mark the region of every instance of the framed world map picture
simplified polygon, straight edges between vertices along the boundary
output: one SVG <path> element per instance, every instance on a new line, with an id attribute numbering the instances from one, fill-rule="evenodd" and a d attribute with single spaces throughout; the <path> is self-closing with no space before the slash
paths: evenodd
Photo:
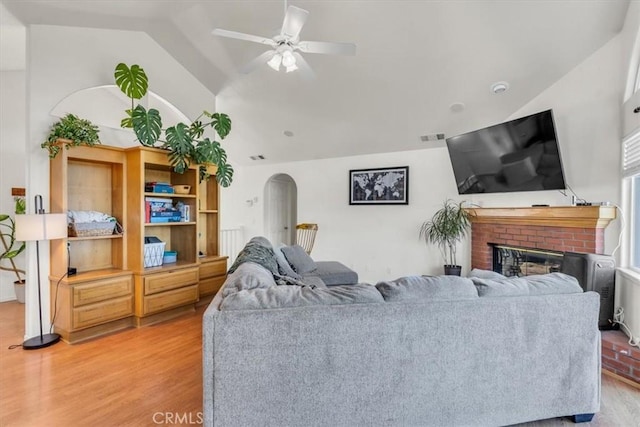
<path id="1" fill-rule="evenodd" d="M 371 169 L 349 170 L 350 196 L 349 205 L 407 205 L 409 193 L 409 166 L 397 167 Z"/>

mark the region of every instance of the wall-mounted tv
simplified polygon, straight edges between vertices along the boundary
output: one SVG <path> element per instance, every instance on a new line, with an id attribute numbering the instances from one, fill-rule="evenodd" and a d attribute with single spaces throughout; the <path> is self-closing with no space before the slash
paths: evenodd
<path id="1" fill-rule="evenodd" d="M 457 136 L 451 137 L 446 140 L 459 194 L 490 193 L 565 189 L 565 182 L 552 110 L 542 112 Z"/>

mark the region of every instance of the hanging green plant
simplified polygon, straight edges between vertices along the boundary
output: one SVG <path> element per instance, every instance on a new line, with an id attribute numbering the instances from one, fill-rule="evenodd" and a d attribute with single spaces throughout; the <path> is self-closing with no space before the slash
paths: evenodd
<path id="1" fill-rule="evenodd" d="M 88 120 L 80 118 L 72 114 L 68 114 L 53 124 L 46 141 L 41 144 L 41 147 L 48 150 L 50 158 L 55 158 L 60 151 L 61 147 L 65 146 L 68 150 L 70 147 L 82 145 L 93 146 L 100 143 L 98 134 L 99 134 L 98 127 Z"/>
<path id="2" fill-rule="evenodd" d="M 228 115 L 221 113 L 210 113 L 205 111 L 190 124 L 180 122 L 163 130 L 160 113 L 155 109 L 146 110 L 142 105 L 135 105 L 135 100 L 144 97 L 148 89 L 148 79 L 143 68 L 135 64 L 130 67 L 123 63 L 116 65 L 114 76 L 116 84 L 127 97 L 131 98 L 131 108 L 126 111 L 127 116 L 121 122 L 122 128 L 132 128 L 139 142 L 145 146 L 160 148 L 169 150 L 168 157 L 170 163 L 176 172 L 183 173 L 193 164 L 200 165 L 200 180 L 209 179 L 206 168 L 207 164 L 217 166 L 216 180 L 223 187 L 230 187 L 233 177 L 233 168 L 227 161 L 227 154 L 218 141 L 203 136 L 207 127 L 211 127 L 222 141 L 228 135 L 231 129 L 231 120 Z M 165 140 L 161 139 L 164 130 Z"/>

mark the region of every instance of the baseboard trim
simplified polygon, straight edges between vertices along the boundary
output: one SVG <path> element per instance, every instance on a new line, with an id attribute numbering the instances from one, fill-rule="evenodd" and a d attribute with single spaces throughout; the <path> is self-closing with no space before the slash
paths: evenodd
<path id="1" fill-rule="evenodd" d="M 627 378 L 621 376 L 615 373 L 604 368 L 602 368 L 602 374 L 606 375 L 610 377 L 625 383 L 635 388 L 640 390 L 640 383 L 638 383 L 634 381 Z"/>

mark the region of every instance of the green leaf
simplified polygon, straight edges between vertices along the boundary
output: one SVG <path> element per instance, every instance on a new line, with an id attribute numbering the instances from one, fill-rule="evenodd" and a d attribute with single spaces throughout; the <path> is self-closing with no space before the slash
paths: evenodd
<path id="1" fill-rule="evenodd" d="M 227 162 L 227 156 L 226 152 L 219 143 L 216 142 L 213 146 L 212 148 L 214 155 L 214 159 L 213 163 L 214 163 L 219 167 Z"/>
<path id="2" fill-rule="evenodd" d="M 162 122 L 158 110 L 154 109 L 147 111 L 140 104 L 132 111 L 132 125 L 136 136 L 142 145 L 149 146 L 154 146 L 160 136 L 162 129 Z"/>
<path id="3" fill-rule="evenodd" d="M 126 111 L 127 117 L 121 120 L 121 124 L 120 124 L 122 128 L 133 128 L 133 124 L 132 117 L 133 110 L 131 109 L 124 110 Z"/>
<path id="4" fill-rule="evenodd" d="M 132 65 L 130 69 L 125 63 L 121 63 L 116 66 L 114 75 L 116 83 L 120 90 L 130 98 L 135 99 L 140 99 L 147 93 L 148 85 L 148 79 L 143 69 L 136 64 Z"/>
<path id="5" fill-rule="evenodd" d="M 9 218 L 9 215 L 4 214 L 0 214 L 0 222 L 3 221 L 4 221 Z"/>
<path id="6" fill-rule="evenodd" d="M 213 147 L 218 143 L 209 139 L 210 138 L 205 138 L 204 140 L 200 140 L 196 145 L 194 152 L 194 162 L 198 164 L 215 164 L 214 152 Z"/>
<path id="7" fill-rule="evenodd" d="M 2 254 L 2 258 L 10 259 L 14 258 L 20 254 L 22 252 L 23 252 L 27 245 L 23 242 L 21 246 L 16 250 L 12 250 Z"/>
<path id="8" fill-rule="evenodd" d="M 221 113 L 215 113 L 211 115 L 212 120 L 211 125 L 215 130 L 222 140 L 229 134 L 231 128 L 231 120 L 227 114 Z"/>
<path id="9" fill-rule="evenodd" d="M 232 166 L 227 163 L 219 164 L 216 174 L 216 180 L 221 186 L 225 188 L 231 186 L 234 171 Z"/>
<path id="10" fill-rule="evenodd" d="M 167 144 L 170 148 L 170 153 L 168 154 L 169 160 L 175 171 L 182 174 L 189 166 L 191 162 L 191 158 L 195 153 L 195 148 L 193 144 L 193 140 L 188 131 L 189 129 L 187 125 L 183 123 L 179 123 L 175 126 L 168 128 L 165 132 L 167 140 Z"/>
<path id="11" fill-rule="evenodd" d="M 204 133 L 204 127 L 201 121 L 194 121 L 191 125 L 189 129 L 190 135 L 195 139 L 200 138 Z"/>

